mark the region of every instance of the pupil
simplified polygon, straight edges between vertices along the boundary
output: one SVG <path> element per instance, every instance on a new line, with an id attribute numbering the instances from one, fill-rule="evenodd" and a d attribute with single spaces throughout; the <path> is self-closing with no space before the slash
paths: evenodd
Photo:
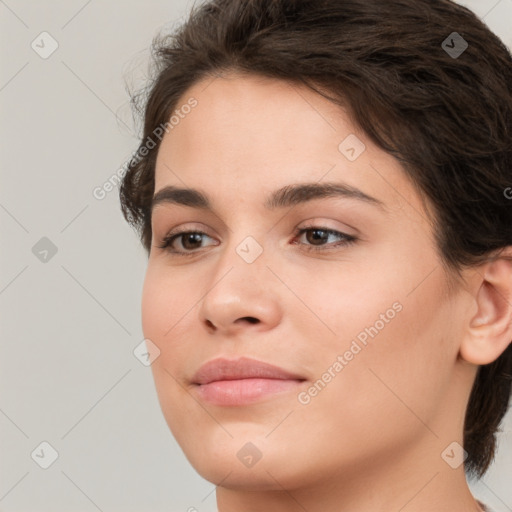
<path id="1" fill-rule="evenodd" d="M 183 244 L 184 248 L 191 249 L 198 248 L 193 244 L 198 244 L 200 245 L 202 239 L 201 237 L 202 235 L 198 233 L 191 233 L 184 237 Z"/>
<path id="2" fill-rule="evenodd" d="M 326 231 L 322 230 L 312 230 L 308 236 L 307 235 L 308 242 L 313 244 L 316 245 L 321 245 L 321 243 L 327 240 L 329 235 Z"/>

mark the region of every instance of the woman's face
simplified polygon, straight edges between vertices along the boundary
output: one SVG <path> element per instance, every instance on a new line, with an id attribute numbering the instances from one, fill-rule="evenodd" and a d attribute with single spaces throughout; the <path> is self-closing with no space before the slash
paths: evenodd
<path id="1" fill-rule="evenodd" d="M 142 310 L 144 335 L 161 350 L 152 367 L 160 403 L 168 425 L 193 466 L 204 477 L 223 486 L 274 489 L 294 487 L 384 467 L 396 460 L 410 465 L 410 457 L 421 457 L 422 464 L 443 464 L 440 452 L 459 437 L 471 377 L 457 358 L 463 320 L 470 310 L 466 292 L 457 289 L 449 291 L 428 218 L 419 196 L 395 159 L 376 147 L 350 120 L 343 110 L 304 87 L 256 77 L 235 75 L 201 81 L 189 90 L 176 107 L 181 114 L 162 141 L 156 165 L 155 204 L 152 213 L 153 240 L 144 287 Z M 278 368 L 260 368 L 254 361 Z M 194 108 L 179 109 L 190 101 Z"/>

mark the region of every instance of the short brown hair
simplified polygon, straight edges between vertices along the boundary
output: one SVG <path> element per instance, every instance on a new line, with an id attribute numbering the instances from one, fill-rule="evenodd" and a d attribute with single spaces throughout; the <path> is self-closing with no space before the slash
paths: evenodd
<path id="1" fill-rule="evenodd" d="M 174 34 L 155 37 L 153 44 L 155 77 L 146 90 L 132 99 L 135 107 L 144 99 L 144 131 L 139 150 L 158 126 L 167 123 L 180 98 L 199 80 L 231 71 L 256 74 L 305 85 L 334 102 L 347 108 L 356 124 L 382 149 L 397 158 L 434 213 L 433 227 L 439 252 L 446 267 L 458 273 L 463 267 L 481 263 L 512 243 L 512 202 L 506 195 L 512 184 L 512 57 L 506 46 L 471 11 L 447 0 L 212 0 L 193 9 L 189 19 Z M 494 363 L 479 367 L 467 408 L 464 429 L 464 447 L 468 453 L 465 468 L 470 475 L 482 477 L 494 458 L 498 426 L 507 410 L 511 391 L 512 349 L 511 344 Z M 120 188 L 122 210 L 126 220 L 138 229 L 144 247 L 149 253 L 151 245 L 151 200 L 154 192 L 155 164 L 160 139 L 145 157 L 131 158 Z M 446 50 L 455 46 L 454 37 L 469 44 L 460 56 Z"/>

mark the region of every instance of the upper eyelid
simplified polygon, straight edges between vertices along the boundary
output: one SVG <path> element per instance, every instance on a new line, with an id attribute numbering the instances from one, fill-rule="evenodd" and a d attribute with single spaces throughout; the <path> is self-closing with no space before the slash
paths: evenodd
<path id="1" fill-rule="evenodd" d="M 329 232 L 336 233 L 348 236 L 356 236 L 349 233 L 342 229 L 337 229 L 326 225 L 319 222 L 314 223 L 310 223 L 304 226 L 294 228 L 294 233 L 306 231 L 314 229 L 321 230 Z M 212 239 L 213 237 L 207 230 L 209 229 L 188 227 L 184 228 L 178 227 L 170 230 L 164 235 L 167 238 L 184 234 L 193 233 L 197 233 L 204 234 Z"/>
<path id="2" fill-rule="evenodd" d="M 338 220 L 332 219 L 326 221 L 327 217 L 322 220 L 321 216 L 317 217 L 310 217 L 309 219 L 301 221 L 296 225 L 300 225 L 303 221 L 308 225 L 305 227 L 322 228 L 327 230 L 342 231 L 347 228 L 356 232 L 360 231 L 356 228 Z M 181 226 L 190 224 L 204 226 L 205 232 L 211 229 L 207 225 L 202 222 L 196 221 L 197 222 L 192 221 L 179 224 L 174 228 L 167 231 L 170 232 L 178 228 Z M 330 227 L 326 224 L 329 222 L 335 222 L 343 224 L 345 228 L 340 228 Z M 193 231 L 197 229 L 193 227 L 191 228 L 186 228 L 185 231 Z M 232 230 L 227 227 L 227 231 L 231 232 Z M 152 227 L 154 227 L 154 223 L 152 218 Z M 222 229 L 226 226 L 222 223 Z M 201 230 L 204 228 L 199 228 L 196 230 Z M 298 227 L 294 228 L 298 230 Z"/>
<path id="3" fill-rule="evenodd" d="M 179 234 L 193 232 L 200 232 L 212 237 L 209 233 L 213 230 L 201 223 L 195 222 L 190 223 L 184 223 L 177 226 L 171 229 L 166 230 L 164 236 L 170 236 L 174 234 Z"/>

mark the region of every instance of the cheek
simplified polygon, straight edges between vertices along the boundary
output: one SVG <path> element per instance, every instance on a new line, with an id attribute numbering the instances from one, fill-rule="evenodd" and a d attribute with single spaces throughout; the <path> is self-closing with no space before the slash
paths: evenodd
<path id="1" fill-rule="evenodd" d="M 449 380 L 457 354 L 456 314 L 452 309 L 450 301 L 443 293 L 445 279 L 439 267 L 430 275 L 435 265 L 432 261 L 407 266 L 382 258 L 378 268 L 365 265 L 365 271 L 354 267 L 337 274 L 324 275 L 321 264 L 317 266 L 317 273 L 292 282 L 297 295 L 304 298 L 310 310 L 295 319 L 303 338 L 314 344 L 314 357 L 308 358 L 308 365 L 316 380 L 330 370 L 337 375 L 321 393 L 324 397 L 315 400 L 321 408 L 342 401 L 344 414 L 348 418 L 377 417 L 388 409 L 405 421 L 409 415 L 413 422 L 417 421 L 404 404 L 416 407 L 417 414 L 427 417 L 431 414 Z M 339 356 L 344 358 L 342 371 L 332 368 Z"/>
<path id="2" fill-rule="evenodd" d="M 145 338 L 150 340 L 160 349 L 160 355 L 152 364 L 153 375 L 159 392 L 161 382 L 173 381 L 171 375 L 175 375 L 177 366 L 183 367 L 183 361 L 187 361 L 187 353 L 190 349 L 187 339 L 187 332 L 190 332 L 190 319 L 193 312 L 193 306 L 196 301 L 196 294 L 182 283 L 178 283 L 163 269 L 149 266 L 145 277 L 142 295 L 141 313 L 143 334 Z"/>
<path id="3" fill-rule="evenodd" d="M 150 263 L 147 269 L 142 292 L 142 302 L 141 306 L 142 326 L 144 336 L 151 339 L 155 338 L 155 342 L 171 339 L 176 331 L 181 328 L 180 319 L 184 318 L 187 312 L 193 304 L 195 295 L 186 283 L 179 283 L 179 274 L 173 276 L 159 265 Z"/>
<path id="4" fill-rule="evenodd" d="M 337 342 L 315 351 L 316 369 L 309 403 L 296 411 L 297 429 L 308 423 L 313 438 L 318 440 L 320 452 L 328 443 L 331 459 L 336 460 L 356 460 L 388 454 L 423 436 L 433 436 L 425 425 L 430 425 L 448 387 L 450 372 L 455 355 L 446 339 L 446 333 L 440 328 L 449 317 L 441 308 L 428 314 L 423 307 L 423 301 L 403 300 L 403 309 L 379 331 L 368 334 L 366 346 L 355 337 L 339 337 Z M 337 374 L 335 364 L 339 355 L 343 357 L 343 368 Z M 280 434 L 283 444 L 290 433 L 283 430 Z M 361 318 L 349 318 L 346 323 L 358 322 Z M 333 448 L 331 440 L 336 436 L 339 440 Z M 375 312 L 381 312 L 379 304 Z M 335 376 L 329 375 L 329 368 Z"/>
<path id="5" fill-rule="evenodd" d="M 450 303 L 438 293 L 444 284 L 433 276 L 429 284 L 425 283 L 421 292 L 410 294 L 408 288 L 395 289 L 383 303 L 377 301 L 366 305 L 373 311 L 373 319 L 367 316 L 361 317 L 365 323 L 359 325 L 365 328 L 351 337 L 361 349 L 345 369 L 345 382 L 350 394 L 347 398 L 347 407 L 355 417 L 373 418 L 383 431 L 387 429 L 391 437 L 396 429 L 402 428 L 402 435 L 425 432 L 425 427 L 418 418 L 428 421 L 433 415 L 447 388 L 457 354 L 456 334 L 452 327 L 455 323 Z M 400 306 L 392 315 L 385 315 L 385 309 L 394 299 Z M 365 343 L 359 343 L 360 334 L 364 334 Z M 383 312 L 388 321 L 378 319 Z M 339 392 L 346 392 L 340 381 Z M 369 421 L 366 428 L 374 429 Z M 384 418 L 395 418 L 392 422 Z"/>
<path id="6" fill-rule="evenodd" d="M 190 308 L 186 286 L 177 287 L 175 280 L 166 277 L 165 270 L 156 268 L 150 265 L 147 270 L 142 293 L 142 326 L 144 337 L 151 340 L 159 349 L 160 353 L 151 366 L 157 396 L 165 419 L 171 431 L 176 436 L 180 434 L 175 430 L 181 423 L 180 417 L 187 414 L 187 409 L 190 405 L 184 391 L 177 378 L 179 368 L 183 368 L 183 362 L 187 361 L 186 352 L 187 344 L 180 344 L 179 340 L 184 338 L 183 334 L 186 328 L 187 312 Z M 180 402 L 179 415 L 172 405 Z M 175 291 L 178 287 L 182 292 L 178 296 Z"/>
<path id="7" fill-rule="evenodd" d="M 146 272 L 142 292 L 141 306 L 142 328 L 145 337 L 151 339 L 151 335 L 153 335 L 160 330 L 160 325 L 164 320 L 163 312 L 164 307 L 161 295 L 162 293 L 162 287 L 158 278 L 158 273 L 154 271 L 153 266 L 150 259 Z"/>

